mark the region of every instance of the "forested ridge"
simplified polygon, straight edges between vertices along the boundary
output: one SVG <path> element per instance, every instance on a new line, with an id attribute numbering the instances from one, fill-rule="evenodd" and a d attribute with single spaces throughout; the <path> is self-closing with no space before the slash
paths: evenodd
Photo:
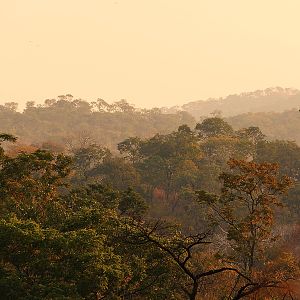
<path id="1" fill-rule="evenodd" d="M 236 116 L 233 116 L 226 119 L 234 128 L 242 128 L 250 126 L 254 124 L 260 128 L 269 139 L 283 139 L 297 142 L 297 144 L 300 144 L 300 135 L 299 131 L 300 121 L 300 113 L 298 108 L 294 108 L 280 113 L 278 112 L 270 112 L 248 113 Z"/>
<path id="2" fill-rule="evenodd" d="M 23 112 L 17 111 L 17 103 L 13 102 L 6 103 L 0 107 L 0 125 L 1 131 L 13 134 L 18 136 L 21 143 L 34 144 L 39 146 L 45 143 L 58 144 L 65 146 L 77 140 L 86 138 L 87 136 L 112 149 L 116 149 L 116 144 L 130 136 L 149 137 L 157 133 L 167 133 L 175 129 L 182 124 L 194 125 L 196 120 L 187 113 L 181 112 L 170 114 L 163 114 L 159 108 L 148 109 L 136 109 L 125 100 L 121 100 L 117 102 L 110 104 L 101 99 L 92 102 L 88 102 L 81 99 L 75 99 L 70 95 L 58 96 L 58 99 L 46 99 L 43 105 L 37 105 L 31 101 L 27 102 L 26 107 Z"/>
<path id="3" fill-rule="evenodd" d="M 99 132 L 90 131 L 78 124 L 88 123 L 94 113 L 88 103 L 69 99 L 65 97 L 40 107 L 29 103 L 23 114 L 16 112 L 12 104 L 2 107 L 1 114 L 6 115 L 8 127 L 1 127 L 0 170 L 0 256 L 0 294 L 3 299 L 211 299 L 299 299 L 300 206 L 299 202 L 300 148 L 295 142 L 282 140 L 269 140 L 257 126 L 251 126 L 235 129 L 220 117 L 210 117 L 198 122 L 185 113 L 165 115 L 156 110 L 136 112 L 124 100 L 111 107 L 101 100 L 92 105 L 98 106 L 95 116 L 111 115 L 108 127 L 98 126 Z M 25 134 L 42 137 L 45 122 L 51 123 L 50 110 L 55 117 L 65 104 L 69 109 L 62 109 L 60 124 L 67 122 L 71 132 L 78 128 L 83 130 L 68 140 L 49 141 L 50 133 L 45 131 L 46 139 L 34 144 L 24 138 L 21 145 L 9 126 L 15 125 L 15 133 L 23 127 L 16 121 L 22 115 L 31 126 L 23 129 Z M 114 150 L 109 143 L 100 143 L 104 128 L 122 128 L 125 117 L 128 122 L 138 116 L 146 120 L 150 114 L 148 121 L 156 126 L 141 137 L 134 131 L 117 143 Z M 176 128 L 170 129 L 166 117 Z M 53 133 L 66 130 L 54 127 Z M 68 123 L 71 114 L 75 123 Z M 88 117 L 84 119 L 83 106 Z"/>
<path id="4" fill-rule="evenodd" d="M 70 144 L 90 138 L 112 150 L 116 150 L 118 143 L 130 136 L 136 136 L 142 138 L 147 138 L 157 133 L 166 134 L 177 129 L 182 124 L 186 124 L 192 127 L 205 118 L 214 116 L 222 117 L 237 130 L 247 127 L 256 126 L 270 139 L 281 139 L 295 141 L 300 144 L 300 137 L 298 129 L 300 125 L 300 115 L 298 111 L 300 106 L 300 91 L 292 89 L 275 88 L 237 95 L 233 95 L 219 99 L 210 99 L 186 104 L 181 107 L 144 109 L 136 108 L 125 100 L 109 103 L 101 99 L 89 102 L 82 99 L 76 99 L 70 94 L 60 96 L 56 99 L 46 99 L 43 104 L 36 104 L 32 101 L 27 102 L 25 109 L 21 112 L 17 109 L 19 104 L 12 102 L 8 102 L 0 106 L 0 131 L 18 136 L 18 143 L 46 148 L 51 145 L 65 148 Z"/>
<path id="5" fill-rule="evenodd" d="M 221 113 L 225 118 L 250 112 L 252 113 L 267 112 L 282 112 L 300 107 L 300 91 L 296 89 L 290 88 L 274 87 L 262 90 L 258 90 L 251 92 L 246 92 L 239 94 L 233 94 L 226 97 L 216 98 L 210 98 L 204 101 L 202 100 L 190 102 L 182 105 L 181 109 L 188 112 L 196 118 L 203 116 L 208 116 L 212 113 L 217 112 Z M 175 106 L 172 110 L 176 110 Z"/>

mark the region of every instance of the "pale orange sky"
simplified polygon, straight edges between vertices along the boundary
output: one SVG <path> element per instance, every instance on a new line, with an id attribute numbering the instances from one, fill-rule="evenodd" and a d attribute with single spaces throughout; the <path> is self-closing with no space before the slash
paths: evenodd
<path id="1" fill-rule="evenodd" d="M 93 100 L 100 97 L 110 102 L 124 98 L 138 106 L 149 107 L 182 104 L 190 101 L 276 86 L 300 88 L 300 0 L 117 0 L 0 0 L 0 35 L 1 39 L 0 58 L 0 103 L 15 101 L 23 103 L 29 100 L 41 101 L 62 94 L 70 93 L 77 97 Z"/>

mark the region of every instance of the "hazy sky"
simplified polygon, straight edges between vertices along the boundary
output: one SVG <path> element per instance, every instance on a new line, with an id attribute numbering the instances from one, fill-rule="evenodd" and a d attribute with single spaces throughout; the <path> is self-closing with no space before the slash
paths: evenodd
<path id="1" fill-rule="evenodd" d="M 209 97 L 225 96 L 229 94 L 276 86 L 300 88 L 300 0 L 294 0 L 40 0 L 0 0 L 0 34 L 1 42 L 0 55 L 0 103 L 8 101 L 25 102 L 29 100 L 41 101 L 62 94 L 70 93 L 75 96 L 92 100 L 100 97 L 110 102 L 124 98 L 137 105 L 145 107 L 174 105 Z"/>

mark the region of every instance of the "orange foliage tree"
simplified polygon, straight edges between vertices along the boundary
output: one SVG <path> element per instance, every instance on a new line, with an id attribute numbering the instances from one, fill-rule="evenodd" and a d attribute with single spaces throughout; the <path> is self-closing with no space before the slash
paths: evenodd
<path id="1" fill-rule="evenodd" d="M 296 278 L 299 274 L 299 267 L 291 253 L 275 250 L 278 245 L 278 237 L 274 234 L 275 218 L 275 210 L 283 206 L 279 197 L 284 194 L 292 184 L 292 180 L 286 176 L 279 176 L 279 169 L 277 164 L 248 162 L 241 160 L 230 159 L 228 163 L 230 172 L 220 174 L 220 179 L 223 183 L 223 187 L 219 195 L 212 194 L 202 191 L 197 192 L 199 201 L 209 208 L 210 216 L 221 232 L 226 234 L 226 241 L 219 250 L 219 254 L 226 264 L 236 267 L 245 277 L 237 277 L 230 292 L 232 299 L 239 299 L 273 288 L 283 287 L 284 283 Z"/>

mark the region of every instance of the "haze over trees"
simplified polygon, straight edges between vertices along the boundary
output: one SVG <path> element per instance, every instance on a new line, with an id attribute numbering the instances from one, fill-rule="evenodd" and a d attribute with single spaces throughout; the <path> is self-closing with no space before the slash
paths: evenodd
<path id="1" fill-rule="evenodd" d="M 296 89 L 288 88 L 275 87 L 262 90 L 258 90 L 251 92 L 246 92 L 239 94 L 230 95 L 226 97 L 217 99 L 213 98 L 210 98 L 205 101 L 201 100 L 187 103 L 182 106 L 181 109 L 188 112 L 196 118 L 203 116 L 208 116 L 212 113 L 221 113 L 223 117 L 228 117 L 251 112 L 251 113 L 266 112 L 283 112 L 300 106 L 300 91 Z"/>
<path id="2" fill-rule="evenodd" d="M 89 138 L 94 140 L 102 145 L 115 150 L 118 143 L 130 136 L 137 136 L 141 138 L 149 137 L 157 133 L 165 134 L 177 129 L 182 123 L 193 127 L 204 118 L 213 116 L 224 117 L 236 130 L 247 127 L 256 126 L 270 139 L 277 139 L 293 140 L 300 143 L 299 127 L 300 121 L 298 110 L 300 106 L 300 92 L 293 89 L 274 88 L 255 92 L 229 96 L 225 98 L 194 102 L 184 105 L 180 108 L 167 108 L 140 109 L 130 105 L 125 99 L 110 104 L 100 98 L 90 103 L 81 99 L 75 99 L 69 94 L 60 96 L 56 99 L 46 99 L 43 105 L 36 105 L 33 101 L 28 102 L 23 112 L 17 111 L 18 103 L 10 102 L 0 106 L 0 125 L 1 131 L 19 136 L 19 144 L 27 144 L 46 147 L 52 145 L 70 145 Z"/>
<path id="3" fill-rule="evenodd" d="M 295 142 L 283 138 L 296 134 L 289 125 L 298 123 L 297 110 L 278 113 L 251 113 L 223 119 L 218 111 L 197 121 L 186 111 L 165 113 L 163 109 L 142 110 L 134 108 L 124 100 L 110 104 L 101 99 L 91 103 L 65 95 L 39 105 L 29 102 L 24 112 L 18 112 L 16 103 L 7 103 L 0 108 L 0 298 L 7 299 L 167 299 L 215 300 L 260 299 L 300 299 L 300 222 L 300 146 Z M 274 124 L 279 117 L 289 118 L 289 122 Z"/>
<path id="4" fill-rule="evenodd" d="M 116 0 L 94 1 L 54 0 L 48 1 L 26 0 L 0 1 L 1 62 L 0 117 L 0 300 L 300 300 L 300 58 L 299 19 L 300 0 L 280 1 L 194 1 L 171 0 L 166 1 Z"/>
<path id="5" fill-rule="evenodd" d="M 195 121 L 188 113 L 180 112 L 173 114 L 162 114 L 159 108 L 148 109 L 136 109 L 124 100 L 109 104 L 102 99 L 98 99 L 94 102 L 90 103 L 81 99 L 75 99 L 70 95 L 58 96 L 58 99 L 46 99 L 43 105 L 37 105 L 33 102 L 27 102 L 26 107 L 23 112 L 17 112 L 17 103 L 11 102 L 0 106 L 0 127 L 2 131 L 17 135 L 21 141 L 27 144 L 31 143 L 39 145 L 50 142 L 56 144 L 71 144 L 79 140 L 83 142 L 88 137 L 95 139 L 98 142 L 110 148 L 115 148 L 117 143 L 130 136 L 148 137 L 156 133 L 166 133 L 175 129 L 179 126 L 184 123 L 192 125 Z M 31 128 L 35 128 L 34 132 Z"/>
<path id="6" fill-rule="evenodd" d="M 129 137 L 117 144 L 118 154 L 86 137 L 71 145 L 66 153 L 62 153 L 58 147 L 49 149 L 12 147 L 17 139 L 9 134 L 1 134 L 0 169 L 0 255 L 0 293 L 7 299 L 297 299 L 300 273 L 299 256 L 300 244 L 298 240 L 300 208 L 299 199 L 300 149 L 296 143 L 284 141 L 268 141 L 259 128 L 253 126 L 236 131 L 222 118 L 210 117 L 192 127 L 182 124 L 175 130 L 165 134 L 155 134 L 147 138 Z M 31 108 L 33 112 L 44 108 Z"/>

